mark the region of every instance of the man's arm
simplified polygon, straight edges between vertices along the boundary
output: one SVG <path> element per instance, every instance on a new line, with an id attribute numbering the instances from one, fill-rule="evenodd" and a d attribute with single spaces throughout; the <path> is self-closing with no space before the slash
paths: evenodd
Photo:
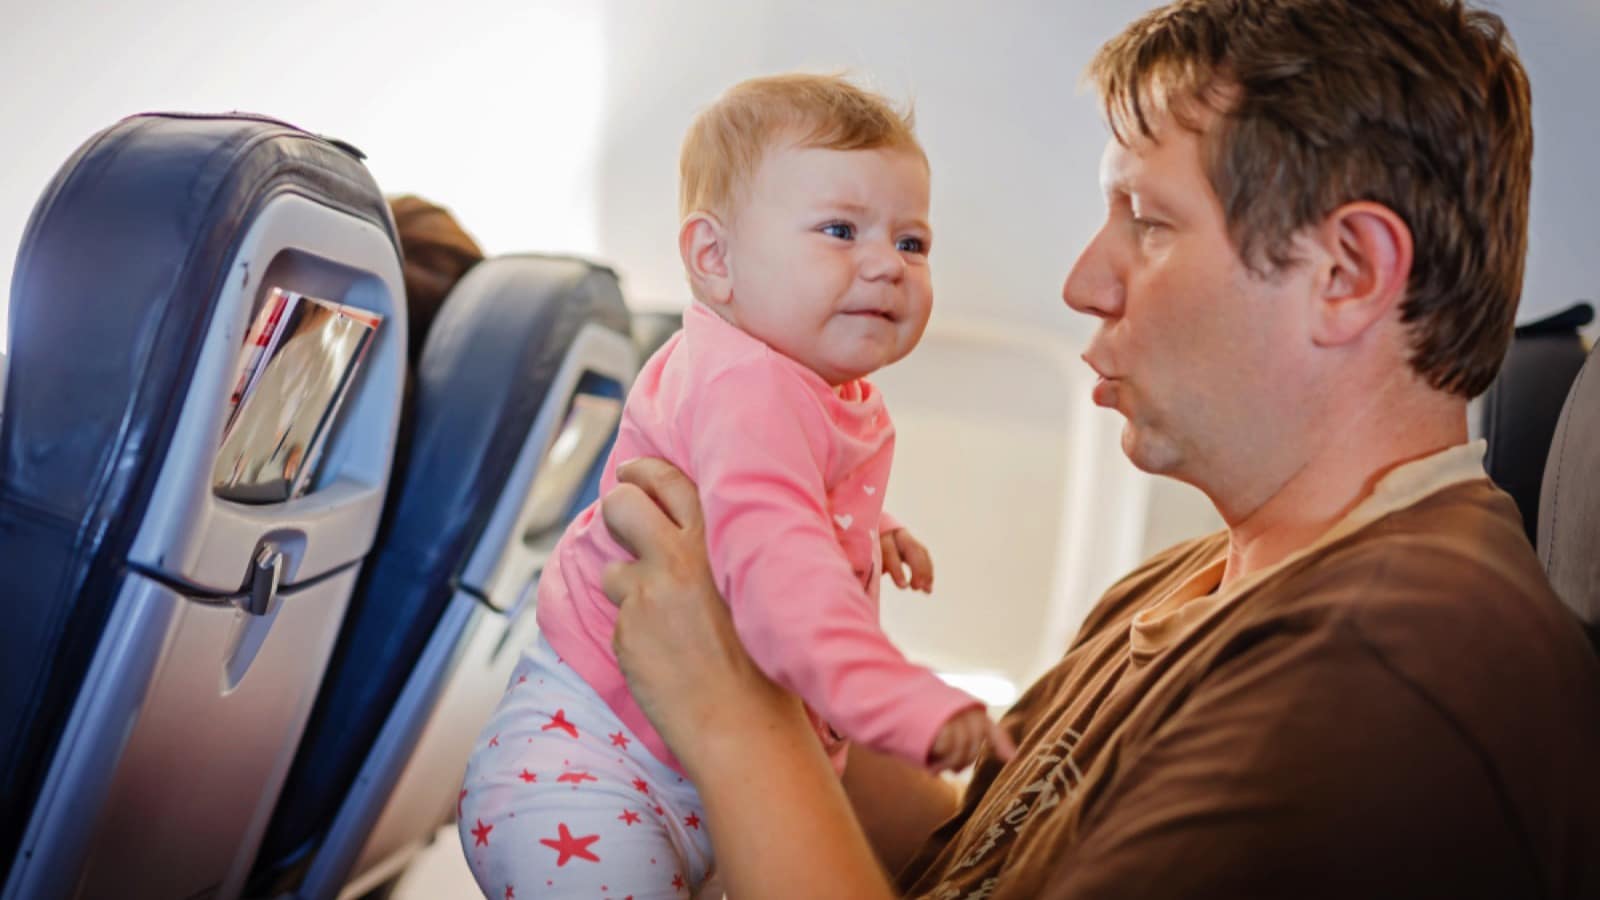
<path id="1" fill-rule="evenodd" d="M 857 818 L 880 862 L 889 873 L 897 873 L 909 862 L 934 830 L 959 809 L 959 792 L 954 784 L 860 744 L 850 746 L 848 763 L 843 776 L 843 786 Z"/>

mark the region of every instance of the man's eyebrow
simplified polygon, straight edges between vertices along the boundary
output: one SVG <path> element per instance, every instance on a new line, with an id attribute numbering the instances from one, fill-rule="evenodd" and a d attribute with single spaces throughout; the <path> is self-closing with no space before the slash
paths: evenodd
<path id="1" fill-rule="evenodd" d="M 1139 191 L 1139 186 L 1135 178 L 1125 171 L 1119 171 L 1101 180 L 1101 190 L 1108 198 L 1118 195 L 1131 195 Z"/>

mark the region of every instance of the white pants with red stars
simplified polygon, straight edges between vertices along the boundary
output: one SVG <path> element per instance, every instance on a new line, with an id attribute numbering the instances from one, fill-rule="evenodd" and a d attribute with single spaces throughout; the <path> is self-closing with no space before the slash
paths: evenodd
<path id="1" fill-rule="evenodd" d="M 466 857 L 481 890 L 491 900 L 582 897 L 586 900 L 721 897 L 712 877 L 712 854 L 699 797 L 692 785 L 646 750 L 599 697 L 540 637 L 519 661 L 503 698 L 475 746 L 460 796 L 458 827 Z"/>

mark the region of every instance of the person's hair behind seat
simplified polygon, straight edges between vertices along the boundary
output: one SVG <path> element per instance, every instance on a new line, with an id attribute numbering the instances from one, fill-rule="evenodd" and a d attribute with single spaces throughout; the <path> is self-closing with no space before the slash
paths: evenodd
<path id="1" fill-rule="evenodd" d="M 1501 18 L 1451 0 L 1371 0 L 1335 4 L 1324 0 L 1186 0 L 1151 13 L 1101 49 L 1088 69 L 1118 141 L 1153 137 L 1151 115 L 1166 113 L 1193 129 L 1201 107 L 1221 114 L 1206 138 L 1208 176 L 1223 205 L 1234 245 L 1245 262 L 1263 275 L 1290 264 L 1290 236 L 1346 203 L 1363 200 L 1379 202 L 1401 215 L 1411 230 L 1416 253 L 1400 315 L 1410 327 L 1411 363 L 1417 374 L 1434 388 L 1470 397 L 1488 388 L 1503 358 L 1511 335 L 1523 274 L 1533 140 L 1529 83 Z"/>
<path id="2" fill-rule="evenodd" d="M 462 276 L 485 257 L 481 248 L 446 208 L 412 194 L 388 198 L 402 249 L 404 286 L 407 296 L 408 322 L 408 360 L 413 367 L 419 358 L 426 335 L 444 300 Z"/>

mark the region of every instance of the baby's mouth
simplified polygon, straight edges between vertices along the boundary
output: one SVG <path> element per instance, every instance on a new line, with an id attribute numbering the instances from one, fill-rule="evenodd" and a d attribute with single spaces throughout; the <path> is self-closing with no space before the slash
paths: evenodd
<path id="1" fill-rule="evenodd" d="M 893 323 L 897 321 L 897 317 L 887 310 L 867 309 L 847 310 L 846 315 L 881 319 L 886 322 Z"/>

